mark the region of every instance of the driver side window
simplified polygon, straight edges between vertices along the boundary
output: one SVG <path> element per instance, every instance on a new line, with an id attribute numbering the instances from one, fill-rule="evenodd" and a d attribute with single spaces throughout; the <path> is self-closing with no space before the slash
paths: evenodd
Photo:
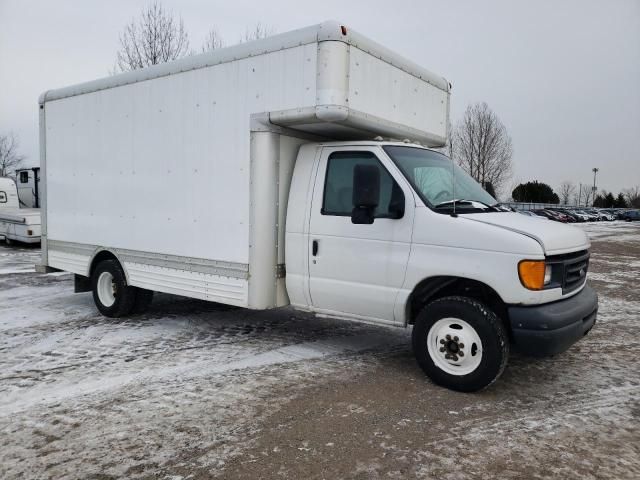
<path id="1" fill-rule="evenodd" d="M 369 165 L 376 166 L 380 172 L 380 202 L 375 212 L 375 218 L 398 218 L 392 213 L 396 211 L 400 202 L 404 207 L 404 196 L 400 187 L 391 176 L 378 159 L 372 152 L 361 151 L 359 152 L 334 152 L 328 157 L 323 200 L 322 215 L 351 216 L 354 207 L 353 202 L 353 174 L 355 165 Z"/>

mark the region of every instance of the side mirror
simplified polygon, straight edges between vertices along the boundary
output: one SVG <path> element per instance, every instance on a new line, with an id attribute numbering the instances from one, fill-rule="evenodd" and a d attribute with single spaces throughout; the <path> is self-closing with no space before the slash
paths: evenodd
<path id="1" fill-rule="evenodd" d="M 352 211 L 351 219 L 353 224 L 371 224 L 374 222 L 375 210 L 378 207 L 380 199 L 380 172 L 378 167 L 374 165 L 368 165 L 358 164 L 354 166 L 353 177 L 353 191 L 352 202 L 354 207 Z"/>
<path id="2" fill-rule="evenodd" d="M 405 197 L 403 192 L 399 185 L 395 181 L 393 184 L 389 209 L 390 218 L 394 219 L 398 219 L 403 218 L 405 210 Z"/>

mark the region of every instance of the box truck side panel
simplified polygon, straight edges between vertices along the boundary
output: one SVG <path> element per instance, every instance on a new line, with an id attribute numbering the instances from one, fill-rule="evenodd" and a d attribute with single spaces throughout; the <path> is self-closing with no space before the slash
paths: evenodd
<path id="1" fill-rule="evenodd" d="M 256 308 L 286 305 L 284 231 L 289 185 L 299 147 L 306 141 L 369 139 L 379 135 L 391 138 L 410 138 L 434 146 L 445 142 L 449 84 L 444 80 L 333 21 L 319 25 L 135 71 L 44 93 L 41 97 L 41 162 L 43 169 L 44 215 L 43 264 L 88 277 L 93 257 L 101 250 L 110 250 L 120 261 L 130 284 L 139 287 Z"/>
<path id="2" fill-rule="evenodd" d="M 53 240 L 209 259 L 247 264 L 249 229 L 249 156 L 250 119 L 251 113 L 315 104 L 316 44 L 311 44 L 214 66 L 53 101 L 46 103 L 49 238 Z M 218 229 L 225 225 L 224 236 Z"/>
<path id="3" fill-rule="evenodd" d="M 315 100 L 316 43 L 297 47 L 190 71 L 46 102 L 48 265 L 83 275 L 89 275 L 90 261 L 96 251 L 103 248 L 111 250 L 123 263 L 130 282 L 138 287 L 247 306 L 250 223 L 250 122 L 252 113 L 314 105 Z M 271 217 L 272 226 L 277 223 L 278 214 Z M 289 154 L 292 164 L 296 154 Z"/>
<path id="4" fill-rule="evenodd" d="M 399 125 L 403 125 L 422 132 L 428 132 L 432 142 L 444 144 L 446 140 L 449 105 L 449 92 L 353 46 L 351 45 L 349 59 L 349 106 L 353 109 Z"/>
<path id="5" fill-rule="evenodd" d="M 300 108 L 270 112 L 270 120 L 275 124 L 337 140 L 347 140 L 370 139 L 376 136 L 417 141 L 429 146 L 443 146 L 446 142 L 449 108 L 449 84 L 444 78 L 438 77 L 380 46 L 361 37 L 357 37 L 357 43 L 349 43 L 353 39 L 323 41 L 318 43 L 318 62 L 317 105 L 311 109 Z"/>

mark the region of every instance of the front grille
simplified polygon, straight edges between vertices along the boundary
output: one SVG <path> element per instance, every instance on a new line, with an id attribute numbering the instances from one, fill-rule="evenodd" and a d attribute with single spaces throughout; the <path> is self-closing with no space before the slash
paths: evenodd
<path id="1" fill-rule="evenodd" d="M 590 255 L 588 249 L 568 254 L 547 257 L 547 263 L 553 265 L 553 269 L 557 272 L 554 276 L 556 281 L 561 285 L 563 294 L 569 293 L 579 288 L 585 283 L 589 264 L 589 259 Z"/>

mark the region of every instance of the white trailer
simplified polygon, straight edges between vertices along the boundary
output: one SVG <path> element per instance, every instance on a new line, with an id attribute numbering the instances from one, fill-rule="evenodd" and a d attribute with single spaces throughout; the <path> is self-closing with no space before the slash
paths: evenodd
<path id="1" fill-rule="evenodd" d="M 30 168 L 22 168 L 16 170 L 16 180 L 18 191 L 18 196 L 21 207 L 32 208 L 40 208 L 40 167 L 32 167 Z"/>
<path id="2" fill-rule="evenodd" d="M 44 93 L 40 99 L 40 134 L 43 177 L 43 270 L 58 269 L 76 273 L 76 291 L 92 290 L 97 307 L 106 316 L 122 316 L 145 309 L 154 290 L 256 309 L 291 306 L 335 317 L 396 326 L 414 325 L 414 350 L 422 368 L 438 383 L 462 390 L 476 390 L 493 382 L 505 368 L 510 338 L 521 349 L 540 354 L 564 351 L 594 325 L 597 298 L 585 283 L 589 243 L 582 231 L 540 222 L 493 208 L 494 199 L 443 155 L 425 148 L 445 145 L 448 136 L 450 83 L 337 22 L 326 23 L 132 72 Z"/>
<path id="3" fill-rule="evenodd" d="M 0 240 L 4 240 L 8 243 L 15 241 L 26 243 L 40 243 L 41 228 L 40 213 L 39 209 L 25 208 L 20 208 L 18 193 L 14 180 L 7 177 L 0 177 Z"/>

